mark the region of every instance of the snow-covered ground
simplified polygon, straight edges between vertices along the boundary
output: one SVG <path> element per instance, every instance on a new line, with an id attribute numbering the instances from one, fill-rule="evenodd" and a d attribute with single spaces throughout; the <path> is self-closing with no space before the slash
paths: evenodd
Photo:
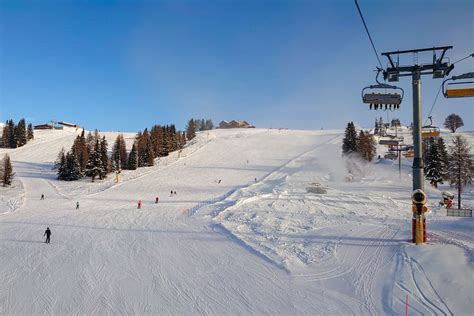
<path id="1" fill-rule="evenodd" d="M 216 130 L 201 133 L 183 151 L 158 160 L 156 166 L 123 173 L 117 185 L 111 177 L 103 181 L 62 182 L 55 179 L 52 163 L 61 147 L 69 149 L 78 131 L 67 129 L 61 131 L 37 131 L 34 141 L 19 149 L 0 149 L 0 154 L 7 152 L 12 156 L 16 177 L 13 188 L 0 188 L 0 314 L 169 314 L 301 314 L 354 315 L 404 314 L 407 295 L 409 314 L 470 315 L 473 296 L 473 218 L 449 218 L 437 204 L 442 191 L 449 189 L 446 185 L 438 189 L 426 187 L 429 197 L 428 231 L 429 242 L 421 247 L 409 243 L 411 233 L 411 160 L 402 159 L 402 173 L 398 175 L 398 165 L 386 160 L 359 166 L 361 173 L 348 183 L 345 163 L 340 154 L 343 131 L 303 131 L 252 129 L 244 130 Z M 464 195 L 464 207 L 473 208 L 473 189 L 469 186 Z M 42 235 L 48 225 L 53 232 L 51 245 L 44 244 Z M 118 133 L 105 133 L 110 146 Z M 145 201 L 141 210 L 135 208 L 139 198 Z M 463 133 L 473 144 L 474 133 Z M 125 134 L 129 146 L 134 134 Z M 155 196 L 160 196 L 160 203 L 154 204 Z M 76 201 L 80 201 L 80 210 L 75 210 Z M 177 191 L 177 196 L 170 196 L 170 190 Z"/>

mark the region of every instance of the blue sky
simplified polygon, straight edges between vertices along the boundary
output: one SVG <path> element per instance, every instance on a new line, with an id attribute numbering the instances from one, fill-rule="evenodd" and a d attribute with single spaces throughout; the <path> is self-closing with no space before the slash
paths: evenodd
<path id="1" fill-rule="evenodd" d="M 372 127 L 375 117 L 387 118 L 387 112 L 371 111 L 361 103 L 361 89 L 366 85 L 373 84 L 377 62 L 352 0 L 336 1 L 270 1 L 264 0 L 242 1 L 232 0 L 198 1 L 22 1 L 0 0 L 0 120 L 26 118 L 35 124 L 54 119 L 76 122 L 89 129 L 131 131 L 137 131 L 154 124 L 174 124 L 183 129 L 189 117 L 210 118 L 216 123 L 222 120 L 245 119 L 259 127 L 283 127 L 299 129 L 344 128 L 348 120 L 352 120 L 365 127 Z M 466 0 L 434 1 L 392 1 L 358 0 L 379 53 L 383 51 L 450 45 L 455 47 L 447 56 L 454 62 L 474 51 L 474 2 Z M 464 118 L 466 130 L 474 130 L 473 113 L 474 99 L 445 99 L 440 96 L 433 114 L 436 124 L 440 125 L 448 114 L 455 112 Z M 398 84 L 406 90 L 406 97 L 400 111 L 388 113 L 390 118 L 398 117 L 407 125 L 411 120 L 411 81 L 405 77 Z M 425 115 L 431 106 L 441 81 L 425 76 L 422 83 L 422 102 Z M 456 65 L 452 75 L 474 70 L 474 57 Z M 420 60 L 430 61 L 431 54 L 418 56 Z M 413 58 L 409 55 L 405 63 L 411 63 Z"/>

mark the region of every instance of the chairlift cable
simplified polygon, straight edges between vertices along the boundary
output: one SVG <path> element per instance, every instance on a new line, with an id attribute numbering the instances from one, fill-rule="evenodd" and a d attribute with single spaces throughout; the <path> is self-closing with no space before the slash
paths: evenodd
<path id="1" fill-rule="evenodd" d="M 359 14 L 361 18 L 366 31 L 370 41 L 375 54 L 377 59 L 379 63 L 381 68 L 383 68 L 383 66 L 380 60 L 378 53 L 376 49 L 373 41 L 367 26 L 365 21 L 358 3 L 357 0 L 354 0 L 356 6 Z"/>
<path id="2" fill-rule="evenodd" d="M 441 84 L 438 90 L 437 94 L 431 107 L 429 112 L 428 117 L 425 122 L 425 126 L 427 122 L 433 111 L 436 104 L 438 98 L 443 86 L 443 84 Z"/>
<path id="3" fill-rule="evenodd" d="M 470 54 L 463 58 L 453 63 L 453 65 L 470 57 L 474 57 L 474 53 Z"/>

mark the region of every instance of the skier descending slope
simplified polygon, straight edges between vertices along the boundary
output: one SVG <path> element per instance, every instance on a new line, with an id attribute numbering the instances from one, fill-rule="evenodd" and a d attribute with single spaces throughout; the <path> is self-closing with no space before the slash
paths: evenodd
<path id="1" fill-rule="evenodd" d="M 141 209 L 142 201 L 143 200 L 139 200 L 138 202 L 137 209 Z"/>
<path id="2" fill-rule="evenodd" d="M 46 237 L 45 243 L 50 243 L 51 230 L 50 230 L 48 226 L 43 236 L 47 236 Z"/>

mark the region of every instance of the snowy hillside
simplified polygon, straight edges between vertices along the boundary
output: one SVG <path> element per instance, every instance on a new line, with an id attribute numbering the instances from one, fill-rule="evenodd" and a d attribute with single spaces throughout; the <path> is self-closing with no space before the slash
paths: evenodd
<path id="1" fill-rule="evenodd" d="M 402 173 L 398 175 L 398 166 L 387 159 L 360 166 L 361 174 L 348 183 L 345 163 L 340 154 L 343 131 L 306 131 L 251 129 L 216 130 L 200 133 L 183 151 L 158 160 L 154 167 L 123 172 L 119 183 L 114 183 L 112 177 L 92 184 L 86 179 L 74 182 L 59 182 L 51 168 L 60 148 L 69 149 L 77 132 L 74 128 L 60 131 L 37 131 L 33 141 L 18 149 L 0 149 L 0 154 L 8 152 L 12 158 L 16 177 L 12 188 L 0 188 L 0 314 L 189 314 L 258 314 L 361 315 L 404 314 L 407 295 L 410 314 L 470 315 L 474 290 L 473 281 L 474 238 L 472 218 L 448 218 L 437 204 L 446 185 L 438 189 L 426 187 L 429 196 L 428 233 L 429 243 L 418 247 L 409 242 L 411 234 L 411 160 L 402 158 Z M 464 196 L 465 207 L 474 208 L 473 187 L 468 187 Z M 51 244 L 44 244 L 43 233 L 48 225 L 52 231 Z M 103 133 L 111 144 L 118 133 Z M 129 148 L 134 134 L 124 134 Z M 463 133 L 473 145 L 474 133 Z M 144 200 L 142 208 L 137 210 L 138 199 Z M 159 204 L 154 203 L 156 195 L 160 197 Z M 171 189 L 178 193 L 170 197 Z M 79 200 L 80 210 L 74 209 Z"/>

